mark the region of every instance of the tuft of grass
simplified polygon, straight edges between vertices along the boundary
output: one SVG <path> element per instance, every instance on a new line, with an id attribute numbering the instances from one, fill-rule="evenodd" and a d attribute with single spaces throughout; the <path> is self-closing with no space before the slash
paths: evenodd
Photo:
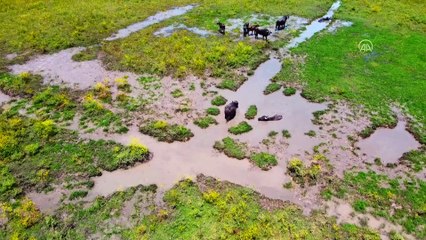
<path id="1" fill-rule="evenodd" d="M 160 121 L 152 121 L 145 125 L 140 127 L 140 132 L 156 138 L 160 141 L 171 143 L 177 141 L 183 142 L 187 141 L 194 136 L 190 129 L 180 125 L 176 124 L 171 125 L 164 121 L 158 120 Z"/>
<path id="2" fill-rule="evenodd" d="M 80 62 L 93 60 L 97 59 L 98 52 L 100 51 L 100 47 L 96 46 L 94 47 L 89 47 L 76 54 L 72 56 L 72 60 L 75 61 Z"/>
<path id="3" fill-rule="evenodd" d="M 18 96 L 23 97 L 28 96 L 32 96 L 36 93 L 42 89 L 42 77 L 38 75 L 33 75 L 29 73 L 25 72 L 18 75 L 14 75 L 7 73 L 0 73 L 0 89 L 8 95 L 13 96 Z"/>
<path id="4" fill-rule="evenodd" d="M 311 137 L 315 137 L 316 136 L 316 132 L 313 130 L 311 130 L 307 132 L 304 134 Z"/>
<path id="5" fill-rule="evenodd" d="M 246 113 L 245 114 L 245 118 L 249 120 L 254 119 L 256 117 L 257 113 L 257 109 L 256 105 L 250 105 Z"/>
<path id="6" fill-rule="evenodd" d="M 218 123 L 214 118 L 210 116 L 206 116 L 206 117 L 199 118 L 194 121 L 194 124 L 198 126 L 203 129 L 207 128 L 211 125 L 215 124 L 219 124 Z"/>
<path id="7" fill-rule="evenodd" d="M 220 109 L 216 107 L 211 107 L 207 109 L 206 112 L 209 116 L 210 115 L 216 116 L 220 114 Z"/>
<path id="8" fill-rule="evenodd" d="M 250 159 L 254 164 L 263 170 L 268 170 L 270 169 L 278 164 L 278 162 L 275 155 L 270 154 L 268 153 L 262 152 L 260 153 L 255 153 L 251 154 Z"/>
<path id="9" fill-rule="evenodd" d="M 86 197 L 88 195 L 88 191 L 80 190 L 76 191 L 75 191 L 70 194 L 69 199 L 69 200 L 73 200 Z"/>
<path id="10" fill-rule="evenodd" d="M 246 158 L 247 147 L 246 145 L 235 140 L 229 137 L 226 137 L 220 141 L 216 141 L 213 147 L 219 151 L 222 152 L 229 157 L 238 159 L 240 160 Z"/>
<path id="11" fill-rule="evenodd" d="M 237 125 L 229 128 L 228 131 L 230 133 L 236 135 L 242 134 L 251 131 L 253 129 L 251 125 L 249 125 L 246 121 L 242 121 Z"/>
<path id="12" fill-rule="evenodd" d="M 286 96 L 291 96 L 295 94 L 296 94 L 296 89 L 291 87 L 287 87 L 289 88 L 286 88 L 283 90 L 283 94 Z"/>
<path id="13" fill-rule="evenodd" d="M 220 83 L 216 85 L 217 88 L 222 89 L 227 89 L 233 91 L 237 91 L 240 86 L 240 85 L 236 80 L 232 79 L 225 79 L 220 82 Z"/>
<path id="14" fill-rule="evenodd" d="M 273 82 L 274 83 L 271 83 L 267 86 L 263 92 L 266 95 L 273 93 L 281 89 L 281 84 Z"/>
<path id="15" fill-rule="evenodd" d="M 216 96 L 213 100 L 212 98 L 211 104 L 215 106 L 221 106 L 226 104 L 228 100 L 222 96 Z"/>
<path id="16" fill-rule="evenodd" d="M 176 89 L 172 91 L 171 94 L 173 97 L 174 98 L 179 98 L 184 96 L 184 94 L 180 89 Z"/>
<path id="17" fill-rule="evenodd" d="M 278 132 L 274 131 L 272 131 L 268 133 L 268 137 L 274 137 L 278 135 Z"/>
<path id="18" fill-rule="evenodd" d="M 407 153 L 406 153 L 401 157 L 400 162 L 401 162 L 405 165 L 406 165 L 412 169 L 417 172 L 422 171 L 426 166 L 426 152 L 425 147 L 423 147 L 419 150 L 413 150 Z"/>
<path id="19" fill-rule="evenodd" d="M 282 131 L 282 135 L 283 137 L 288 139 L 289 137 L 290 139 L 291 135 L 289 131 L 285 129 L 283 130 Z"/>

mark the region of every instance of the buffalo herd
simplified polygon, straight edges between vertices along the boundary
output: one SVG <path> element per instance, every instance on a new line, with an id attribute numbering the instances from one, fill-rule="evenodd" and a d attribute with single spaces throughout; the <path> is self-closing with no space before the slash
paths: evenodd
<path id="1" fill-rule="evenodd" d="M 261 37 L 262 35 L 262 39 L 268 41 L 268 36 L 272 34 L 272 33 L 269 29 L 265 28 L 258 28 L 261 27 L 257 24 L 253 25 L 250 25 L 250 23 L 245 23 L 243 26 L 243 35 L 244 37 L 252 35 L 254 35 L 257 40 L 260 34 Z M 284 30 L 286 26 L 286 23 L 289 18 L 289 16 L 284 16 L 276 21 L 275 27 L 275 31 Z M 226 25 L 220 22 L 215 23 L 219 26 L 219 33 L 223 34 L 224 36 L 226 29 Z"/>
<path id="2" fill-rule="evenodd" d="M 238 101 L 232 101 L 232 102 L 225 106 L 225 118 L 226 122 L 228 122 L 235 118 L 237 109 L 238 109 L 239 105 Z M 267 116 L 265 115 L 258 118 L 258 121 L 278 121 L 282 119 L 284 117 L 281 115 L 277 115 L 277 114 L 273 116 Z"/>

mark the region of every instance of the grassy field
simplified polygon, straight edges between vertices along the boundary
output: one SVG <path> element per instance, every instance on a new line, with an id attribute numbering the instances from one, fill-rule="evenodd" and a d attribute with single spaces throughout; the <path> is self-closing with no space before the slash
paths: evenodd
<path id="1" fill-rule="evenodd" d="M 297 55 L 307 55 L 304 64 L 300 64 L 296 61 L 287 61 L 283 70 L 275 79 L 279 81 L 297 81 L 308 84 L 304 87 L 304 95 L 308 98 L 319 102 L 327 98 L 348 100 L 356 104 L 365 105 L 373 115 L 373 126 L 391 126 L 395 124 L 395 119 L 390 110 L 390 104 L 395 103 L 399 105 L 417 120 L 412 123 L 410 128 L 421 142 L 426 143 L 426 96 L 424 92 L 426 88 L 426 59 L 424 53 L 426 46 L 426 38 L 425 31 L 426 21 L 423 13 L 426 8 L 425 4 L 418 1 L 410 1 L 406 2 L 394 1 L 363 2 L 359 1 L 345 1 L 337 13 L 336 18 L 354 21 L 353 26 L 340 29 L 334 34 L 325 33 L 317 35 L 311 40 L 302 44 L 292 52 Z M 374 45 L 374 51 L 370 53 L 361 53 L 357 46 L 362 39 L 370 39 Z M 301 74 L 296 76 L 297 72 L 293 68 L 301 68 Z"/>

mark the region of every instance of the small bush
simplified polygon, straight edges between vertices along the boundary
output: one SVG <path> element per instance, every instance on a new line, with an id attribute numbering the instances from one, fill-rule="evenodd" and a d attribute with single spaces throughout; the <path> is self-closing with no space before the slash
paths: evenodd
<path id="1" fill-rule="evenodd" d="M 236 126 L 229 128 L 228 131 L 229 132 L 232 134 L 237 135 L 245 133 L 251 131 L 253 129 L 251 125 L 249 125 L 246 121 L 242 121 L 244 122 L 241 122 Z"/>
<path id="2" fill-rule="evenodd" d="M 256 105 L 253 105 L 249 106 L 249 107 L 246 113 L 245 114 L 246 119 L 250 120 L 255 118 L 257 114 L 257 107 Z"/>
<path id="3" fill-rule="evenodd" d="M 222 141 L 216 141 L 213 147 L 219 151 L 224 153 L 229 157 L 233 158 L 240 159 L 240 160 L 246 158 L 246 154 L 247 148 L 244 144 L 237 141 L 229 137 L 225 137 L 227 138 L 222 139 Z"/>
<path id="4" fill-rule="evenodd" d="M 290 88 L 286 88 L 283 90 L 283 94 L 286 96 L 290 96 L 295 94 L 296 93 L 296 89 L 294 88 L 288 87 Z"/>
<path id="5" fill-rule="evenodd" d="M 211 102 L 212 105 L 217 106 L 221 106 L 226 104 L 227 103 L 227 99 L 222 96 L 216 96 Z"/>
<path id="6" fill-rule="evenodd" d="M 276 158 L 274 155 L 267 153 L 264 152 L 260 153 L 255 153 L 250 156 L 250 160 L 256 164 L 257 166 L 263 170 L 269 170 L 272 166 L 276 166 L 278 163 Z"/>
<path id="7" fill-rule="evenodd" d="M 180 89 L 177 89 L 173 91 L 172 90 L 171 94 L 173 97 L 174 98 L 179 98 L 185 95 L 183 93 Z"/>
<path id="8" fill-rule="evenodd" d="M 276 83 L 270 83 L 266 88 L 264 91 L 265 96 L 266 95 L 276 92 L 276 91 L 280 90 L 281 86 L 280 84 Z"/>
<path id="9" fill-rule="evenodd" d="M 209 116 L 210 115 L 216 116 L 220 114 L 220 109 L 216 107 L 211 107 L 207 109 L 206 112 Z"/>
<path id="10" fill-rule="evenodd" d="M 218 124 L 216 120 L 213 117 L 209 116 L 205 116 L 207 117 L 203 117 L 195 120 L 194 123 L 196 125 L 203 129 L 207 128 L 211 125 L 214 124 Z"/>

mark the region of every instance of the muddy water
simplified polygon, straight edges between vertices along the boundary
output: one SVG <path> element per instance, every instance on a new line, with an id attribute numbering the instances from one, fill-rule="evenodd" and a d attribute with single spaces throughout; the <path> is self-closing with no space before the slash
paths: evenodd
<path id="1" fill-rule="evenodd" d="M 104 40 L 111 41 L 127 37 L 131 34 L 135 32 L 139 31 L 147 27 L 165 20 L 173 17 L 182 15 L 193 9 L 196 5 L 189 5 L 187 6 L 174 8 L 170 10 L 162 12 L 160 12 L 154 15 L 149 17 L 145 20 L 131 25 L 126 28 L 120 30 L 116 33 L 110 37 Z"/>
<path id="2" fill-rule="evenodd" d="M 171 25 L 160 29 L 155 32 L 154 33 L 155 36 L 160 36 L 167 37 L 171 35 L 176 31 L 182 29 L 189 31 L 200 36 L 205 37 L 212 35 L 214 35 L 215 34 L 207 30 L 202 29 L 195 27 L 187 27 L 187 26 L 183 24 L 178 24 L 180 25 Z"/>
<path id="3" fill-rule="evenodd" d="M 392 163 L 397 163 L 400 157 L 406 152 L 417 149 L 421 146 L 416 140 L 406 129 L 406 122 L 402 119 L 400 119 L 396 127 L 392 129 L 382 128 L 377 129 L 369 138 L 362 140 L 358 143 L 362 153 L 366 155 L 371 162 L 375 158 L 380 158 L 383 164 Z"/>
<path id="4" fill-rule="evenodd" d="M 287 47 L 289 48 L 293 48 L 297 46 L 301 43 L 309 39 L 317 33 L 324 29 L 329 25 L 330 21 L 321 22 L 317 21 L 320 19 L 315 19 L 311 24 L 307 26 L 305 31 L 304 31 L 296 38 L 291 41 Z M 327 13 L 322 18 L 329 17 L 331 18 L 333 16 L 335 11 L 340 7 L 341 3 L 340 1 L 336 1 L 331 7 Z"/>

